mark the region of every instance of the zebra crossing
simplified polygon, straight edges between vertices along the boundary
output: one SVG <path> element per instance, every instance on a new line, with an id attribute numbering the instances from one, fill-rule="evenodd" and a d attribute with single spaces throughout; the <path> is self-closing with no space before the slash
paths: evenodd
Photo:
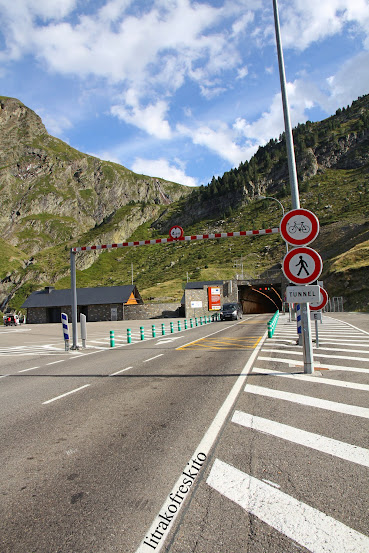
<path id="1" fill-rule="evenodd" d="M 369 333 L 325 316 L 319 328 L 319 348 L 314 347 L 314 375 L 303 374 L 303 349 L 296 344 L 296 326 L 281 317 L 273 338 L 264 342 L 233 414 L 228 432 L 237 437 L 245 457 L 220 448 L 206 481 L 208 486 L 258 520 L 265 534 L 269 528 L 290 540 L 291 551 L 301 549 L 316 553 L 362 553 L 369 551 L 368 486 L 369 451 L 368 447 L 369 389 Z M 337 479 L 345 481 L 350 493 L 339 494 L 335 488 Z M 286 548 L 271 542 L 265 553 L 285 553 Z M 305 484 L 308 478 L 312 478 L 310 490 Z M 264 450 L 267 443 L 273 452 Z M 242 434 L 236 434 L 236 427 Z"/>

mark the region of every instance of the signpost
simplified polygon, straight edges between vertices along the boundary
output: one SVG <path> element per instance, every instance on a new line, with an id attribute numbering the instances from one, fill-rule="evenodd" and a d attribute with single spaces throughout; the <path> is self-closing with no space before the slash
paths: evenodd
<path id="1" fill-rule="evenodd" d="M 319 301 L 310 303 L 310 310 L 313 311 L 319 311 L 324 308 L 328 301 L 328 295 L 326 291 L 326 290 L 321 287 L 320 286 L 320 290 L 321 300 Z"/>
<path id="2" fill-rule="evenodd" d="M 282 269 L 287 279 L 296 284 L 310 284 L 318 279 L 322 271 L 323 265 L 321 257 L 316 251 L 311 248 L 305 247 L 298 247 L 290 250 L 285 256 L 283 260 Z"/>
<path id="3" fill-rule="evenodd" d="M 303 303 L 320 302 L 320 287 L 316 285 L 311 285 L 309 286 L 290 286 L 286 288 L 286 295 L 288 303 Z"/>
<path id="4" fill-rule="evenodd" d="M 300 208 L 294 209 L 285 214 L 282 219 L 280 225 L 280 232 L 284 240 L 289 244 L 293 246 L 300 246 L 309 244 L 315 240 L 319 232 L 319 219 L 310 211 L 305 209 Z"/>
<path id="5" fill-rule="evenodd" d="M 182 238 L 184 235 L 184 233 L 183 228 L 177 225 L 175 225 L 171 227 L 169 231 L 169 236 L 172 238 L 177 240 L 178 239 Z"/>

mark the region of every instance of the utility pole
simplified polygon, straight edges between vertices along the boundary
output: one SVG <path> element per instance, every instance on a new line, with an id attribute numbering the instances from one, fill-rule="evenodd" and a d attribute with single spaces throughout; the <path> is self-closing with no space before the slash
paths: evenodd
<path id="1" fill-rule="evenodd" d="M 292 207 L 294 209 L 300 208 L 299 192 L 298 185 L 295 156 L 294 151 L 292 130 L 289 112 L 288 97 L 287 98 L 285 71 L 280 31 L 278 8 L 277 0 L 273 0 L 273 4 L 277 49 L 281 89 L 283 108 L 286 140 L 288 164 L 289 175 L 291 191 Z M 304 373 L 312 374 L 314 370 L 314 366 L 310 320 L 310 311 L 308 303 L 301 303 L 301 316 L 303 343 L 304 365 Z"/>
<path id="2" fill-rule="evenodd" d="M 133 286 L 133 279 L 134 281 L 133 274 L 133 261 L 131 264 L 131 282 Z"/>

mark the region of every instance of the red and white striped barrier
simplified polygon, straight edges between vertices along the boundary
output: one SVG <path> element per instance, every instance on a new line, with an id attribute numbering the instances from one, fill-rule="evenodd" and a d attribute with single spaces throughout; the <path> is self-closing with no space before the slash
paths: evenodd
<path id="1" fill-rule="evenodd" d="M 207 239 L 211 239 L 231 237 L 252 236 L 272 234 L 279 233 L 279 228 L 271 228 L 267 229 L 244 231 L 221 233 L 217 233 L 197 235 L 183 236 L 179 238 L 165 238 L 148 240 L 128 242 L 113 244 L 98 245 L 77 247 L 71 249 L 72 252 L 100 250 L 115 248 L 119 248 L 135 246 L 152 245 L 166 243 Z"/>

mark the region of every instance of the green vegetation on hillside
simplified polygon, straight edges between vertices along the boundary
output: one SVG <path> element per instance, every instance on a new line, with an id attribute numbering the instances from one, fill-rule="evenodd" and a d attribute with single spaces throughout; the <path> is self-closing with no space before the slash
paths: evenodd
<path id="1" fill-rule="evenodd" d="M 106 209 L 107 214 L 92 228 L 81 230 L 78 236 L 72 233 L 73 217 L 45 213 L 37 214 L 21 214 L 18 235 L 19 245 L 36 243 L 43 249 L 35 253 L 31 264 L 22 268 L 26 255 L 14 247 L 17 281 L 9 290 L 13 296 L 9 305 L 17 309 L 31 290 L 52 284 L 59 288 L 70 287 L 69 251 L 72 246 L 116 242 L 124 235 L 125 241 L 166 237 L 172 224 L 182 225 L 186 235 L 278 227 L 282 213 L 278 203 L 269 199 L 258 199 L 259 195 L 272 196 L 281 201 L 286 211 L 291 208 L 285 140 L 282 134 L 278 140 L 272 139 L 248 161 L 212 180 L 207 187 L 200 187 L 170 205 L 158 205 L 153 197 L 144 201 L 136 198 L 113 210 Z M 360 98 L 349 107 L 337 111 L 334 116 L 317 123 L 308 122 L 293 129 L 298 170 L 301 206 L 311 210 L 320 218 L 321 232 L 313 246 L 321 253 L 324 263 L 323 279 L 330 294 L 345 296 L 347 309 L 369 309 L 369 285 L 367 277 L 369 266 L 369 95 Z M 278 269 L 285 253 L 285 245 L 279 235 L 185 242 L 109 250 L 100 254 L 91 252 L 77 255 L 77 283 L 78 287 L 130 284 L 132 265 L 134 281 L 145 301 L 180 301 L 186 280 L 203 280 L 226 279 L 241 273 L 253 277 L 264 274 L 271 269 Z M 101 173 L 100 187 L 106 192 L 117 175 L 124 175 L 136 191 L 149 177 L 135 175 L 119 165 L 88 158 L 88 163 Z M 100 201 L 96 190 L 84 177 L 84 169 L 80 168 L 73 178 L 78 180 L 78 187 L 64 193 L 69 197 L 79 197 L 86 209 Z M 8 252 L 2 275 L 7 275 L 12 257 Z M 167 194 L 180 185 L 166 183 Z M 53 185 L 46 180 L 44 193 L 50 193 Z M 57 235 L 57 245 L 50 247 L 50 237 Z"/>

